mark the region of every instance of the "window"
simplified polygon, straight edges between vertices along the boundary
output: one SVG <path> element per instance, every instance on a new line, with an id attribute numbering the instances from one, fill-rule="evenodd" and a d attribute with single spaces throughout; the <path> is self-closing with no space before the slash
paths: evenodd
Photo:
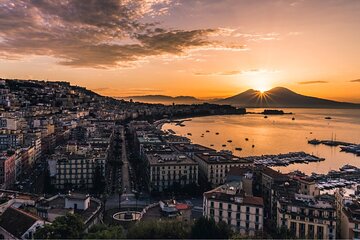
<path id="1" fill-rule="evenodd" d="M 256 221 L 258 224 L 259 220 L 259 216 L 254 217 L 256 218 Z"/>
<path id="2" fill-rule="evenodd" d="M 210 202 L 210 205 L 213 209 L 214 205 L 214 202 Z"/>
<path id="3" fill-rule="evenodd" d="M 231 210 L 231 204 L 228 204 L 228 209 Z"/>
<path id="4" fill-rule="evenodd" d="M 297 223 L 295 222 L 291 222 L 290 225 L 290 229 L 291 233 L 296 234 L 297 230 Z"/>
<path id="5" fill-rule="evenodd" d="M 250 211 L 250 207 L 246 207 L 246 212 L 249 213 Z"/>
<path id="6" fill-rule="evenodd" d="M 259 208 L 256 208 L 256 214 L 259 214 Z"/>
<path id="7" fill-rule="evenodd" d="M 246 221 L 249 221 L 250 219 L 250 215 L 247 214 L 246 217 Z"/>
<path id="8" fill-rule="evenodd" d="M 299 238 L 304 239 L 305 239 L 306 235 L 305 230 L 305 224 L 304 223 L 300 223 L 299 226 Z"/>
<path id="9" fill-rule="evenodd" d="M 228 218 L 231 218 L 231 212 L 228 212 Z"/>
<path id="10" fill-rule="evenodd" d="M 317 226 L 317 238 L 319 239 L 323 239 L 324 238 L 323 231 L 324 233 L 323 228 L 322 226 Z"/>
<path id="11" fill-rule="evenodd" d="M 237 213 L 236 215 L 236 219 L 240 219 L 240 213 Z"/>
<path id="12" fill-rule="evenodd" d="M 314 225 L 310 224 L 308 226 L 308 238 L 310 239 L 314 239 Z"/>
<path id="13" fill-rule="evenodd" d="M 223 204 L 221 203 L 219 203 L 219 209 L 222 209 L 223 208 Z"/>

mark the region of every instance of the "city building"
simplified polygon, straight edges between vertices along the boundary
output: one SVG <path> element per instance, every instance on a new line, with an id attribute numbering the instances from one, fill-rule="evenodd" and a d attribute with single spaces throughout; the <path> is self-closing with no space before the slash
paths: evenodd
<path id="1" fill-rule="evenodd" d="M 277 224 L 278 228 L 287 228 L 295 237 L 302 239 L 334 239 L 336 236 L 336 229 L 337 225 L 336 220 L 336 210 L 335 203 L 330 201 L 309 195 L 294 194 L 292 198 L 288 198 L 284 197 L 279 199 L 277 203 Z"/>
<path id="2" fill-rule="evenodd" d="M 36 216 L 17 208 L 9 207 L 3 213 L 0 217 L 0 239 L 33 239 L 35 232 L 39 229 L 44 226 L 45 222 L 44 220 Z"/>
<path id="3" fill-rule="evenodd" d="M 178 186 L 183 186 L 191 184 L 198 184 L 198 165 L 196 162 L 185 155 L 177 153 L 166 154 L 158 153 L 150 153 L 145 155 L 145 160 L 147 167 L 147 173 L 149 181 L 149 187 L 150 191 L 163 191 L 163 190 Z"/>
<path id="4" fill-rule="evenodd" d="M 197 153 L 193 154 L 194 159 L 199 165 L 199 172 L 201 177 L 203 181 L 206 181 L 214 186 L 217 186 L 221 184 L 225 183 L 227 174 L 230 170 L 230 168 L 235 167 L 250 167 L 254 164 L 251 161 L 234 156 L 230 153 L 226 152 L 218 152 L 211 151 L 207 152 Z"/>
<path id="5" fill-rule="evenodd" d="M 216 222 L 223 221 L 230 225 L 236 231 L 243 235 L 254 236 L 262 233 L 263 227 L 263 209 L 264 207 L 262 198 L 249 195 L 248 196 L 242 188 L 242 182 L 232 182 L 218 187 L 210 191 L 204 193 L 203 209 L 205 218 L 213 218 Z"/>
<path id="6" fill-rule="evenodd" d="M 15 183 L 16 175 L 16 167 L 15 163 L 16 159 L 16 155 L 15 152 L 11 151 L 0 152 L 0 184 L 1 188 L 6 189 L 11 186 Z"/>
<path id="7" fill-rule="evenodd" d="M 341 188 L 336 190 L 335 194 L 336 198 L 336 203 L 338 219 L 338 237 L 342 239 L 360 239 L 360 210 L 359 191 L 357 188 L 353 189 L 345 189 Z"/>

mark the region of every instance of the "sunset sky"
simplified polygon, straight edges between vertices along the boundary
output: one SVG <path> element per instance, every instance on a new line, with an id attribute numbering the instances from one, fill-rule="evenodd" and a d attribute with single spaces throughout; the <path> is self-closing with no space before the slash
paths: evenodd
<path id="1" fill-rule="evenodd" d="M 180 0 L 0 0 L 0 77 L 5 78 L 51 80 L 63 80 L 86 87 L 103 95 L 122 96 L 158 94 L 175 96 L 182 95 L 189 95 L 201 98 L 213 98 L 230 96 L 251 88 L 265 90 L 278 86 L 284 86 L 302 94 L 344 101 L 360 102 L 360 0 L 352 0 Z"/>

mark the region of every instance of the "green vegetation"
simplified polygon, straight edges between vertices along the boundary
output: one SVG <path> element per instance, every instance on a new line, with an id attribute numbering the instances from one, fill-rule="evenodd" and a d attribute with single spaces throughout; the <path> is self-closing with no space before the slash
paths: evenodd
<path id="1" fill-rule="evenodd" d="M 229 239 L 232 235 L 233 233 L 230 227 L 226 223 L 222 221 L 218 223 L 215 222 L 214 219 L 208 219 L 204 217 L 203 217 L 195 221 L 195 222 L 191 229 L 191 232 L 190 237 L 194 239 Z"/>
<path id="2" fill-rule="evenodd" d="M 109 226 L 102 224 L 98 224 L 100 225 L 96 225 L 90 228 L 88 234 L 87 234 L 83 237 L 86 239 L 121 239 L 125 238 L 125 236 L 123 228 L 120 226 Z"/>
<path id="3" fill-rule="evenodd" d="M 37 231 L 34 236 L 35 239 L 125 239 L 123 238 L 132 239 L 246 239 L 246 237 L 236 234 L 231 230 L 230 226 L 223 222 L 216 223 L 213 219 L 208 219 L 204 217 L 197 220 L 193 223 L 173 220 L 165 221 L 149 221 L 139 222 L 131 227 L 126 234 L 123 228 L 119 225 L 108 226 L 104 224 L 100 224 L 93 226 L 89 229 L 88 233 L 84 233 L 85 228 L 80 217 L 72 214 L 67 215 L 62 217 L 58 217 L 52 224 L 45 225 L 45 227 L 38 230 Z"/>
<path id="4" fill-rule="evenodd" d="M 145 222 L 141 222 L 135 225 L 128 230 L 127 238 L 132 239 L 185 239 L 189 237 L 190 224 L 178 221 L 147 221 Z"/>
<path id="5" fill-rule="evenodd" d="M 55 220 L 52 224 L 48 224 L 44 226 L 46 227 L 40 229 L 35 232 L 34 237 L 36 239 L 77 239 L 81 238 L 84 230 L 84 225 L 82 219 L 77 215 L 72 214 L 68 214 L 65 216 L 59 217 L 55 219 Z"/>

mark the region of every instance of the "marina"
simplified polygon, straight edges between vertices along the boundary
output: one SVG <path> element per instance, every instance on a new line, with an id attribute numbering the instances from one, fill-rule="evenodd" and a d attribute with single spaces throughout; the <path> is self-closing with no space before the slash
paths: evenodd
<path id="1" fill-rule="evenodd" d="M 248 160 L 253 161 L 255 165 L 261 165 L 270 167 L 279 166 L 289 166 L 287 165 L 298 163 L 307 164 L 311 162 L 318 162 L 326 160 L 324 158 L 320 158 L 310 154 L 308 154 L 304 152 L 290 152 L 286 154 L 269 155 L 253 156 L 245 157 L 244 159 Z"/>
<path id="2" fill-rule="evenodd" d="M 343 152 L 356 154 L 356 155 L 360 156 L 360 144 L 357 144 L 340 141 L 330 140 L 325 140 L 311 139 L 313 140 L 308 140 L 308 143 L 314 145 L 316 145 L 323 144 L 327 146 L 334 147 L 340 146 L 341 151 Z"/>
<path id="3" fill-rule="evenodd" d="M 350 165 L 345 165 L 338 170 L 332 170 L 327 173 L 329 174 L 322 174 L 312 173 L 311 176 L 316 182 L 317 186 L 320 190 L 332 190 L 337 188 L 350 187 L 360 182 L 360 168 Z"/>

